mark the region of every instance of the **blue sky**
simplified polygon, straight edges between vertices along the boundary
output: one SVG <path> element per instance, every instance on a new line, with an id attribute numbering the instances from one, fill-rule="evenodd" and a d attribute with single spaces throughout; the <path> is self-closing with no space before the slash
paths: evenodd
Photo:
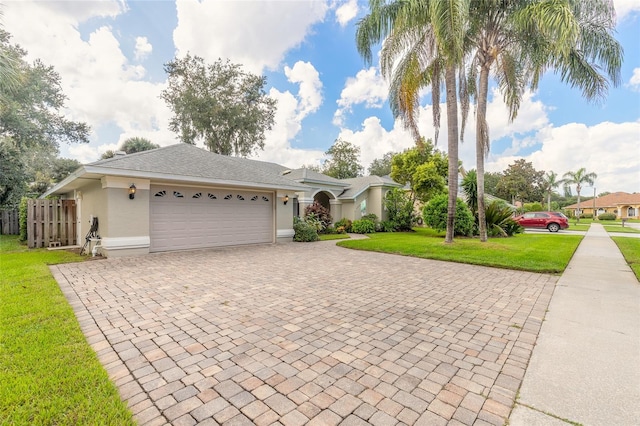
<path id="1" fill-rule="evenodd" d="M 85 162 L 95 161 L 106 149 L 114 149 L 128 137 L 143 136 L 163 146 L 179 142 L 167 126 L 171 113 L 159 96 L 166 82 L 163 64 L 186 51 L 212 62 L 221 57 L 243 65 L 250 72 L 266 74 L 268 94 L 279 101 L 274 129 L 268 133 L 265 149 L 252 157 L 293 167 L 321 163 L 327 150 L 338 136 L 360 147 L 363 167 L 390 151 L 400 151 L 412 145 L 412 138 L 392 116 L 387 105 L 387 86 L 380 74 L 377 62 L 367 66 L 357 52 L 354 37 L 357 22 L 367 11 L 367 1 L 293 1 L 131 1 L 117 0 L 93 1 L 6 1 L 4 3 L 4 27 L 29 53 L 29 59 L 40 58 L 59 72 L 67 99 L 67 116 L 90 124 L 93 130 L 90 145 L 61 146 L 61 154 Z M 492 147 L 487 163 L 487 171 L 501 171 L 519 157 L 533 162 L 535 169 L 563 173 L 583 167 L 598 174 L 597 191 L 640 192 L 640 0 L 615 0 L 618 15 L 617 36 L 625 51 L 621 87 L 611 89 L 606 100 L 598 105 L 585 102 L 578 90 L 562 85 L 557 76 L 547 73 L 536 92 L 526 94 L 517 119 L 509 124 L 501 97 L 491 92 L 488 114 Z M 474 121 L 472 116 L 459 153 L 466 169 L 475 167 Z M 433 137 L 430 96 L 424 96 L 419 125 L 425 137 Z M 446 151 L 446 140 L 440 139 L 438 147 Z"/>

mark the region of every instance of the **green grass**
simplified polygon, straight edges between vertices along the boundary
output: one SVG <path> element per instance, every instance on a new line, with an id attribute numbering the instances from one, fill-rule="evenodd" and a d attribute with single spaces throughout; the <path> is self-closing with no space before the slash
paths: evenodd
<path id="1" fill-rule="evenodd" d="M 79 261 L 83 258 L 67 251 L 49 251 L 45 249 L 29 250 L 18 244 L 16 236 L 0 236 L 0 424 L 25 425 L 29 424 L 50 425 L 109 424 L 128 425 L 134 423 L 125 403 L 121 401 L 116 388 L 99 362 L 95 353 L 85 340 L 74 314 L 46 265 Z"/>
<path id="2" fill-rule="evenodd" d="M 640 233 L 640 230 L 635 229 L 627 226 L 623 227 L 622 227 L 621 223 L 608 223 L 603 221 L 599 222 L 602 224 L 607 232 L 631 233 Z"/>
<path id="3" fill-rule="evenodd" d="M 319 234 L 319 240 L 322 241 L 336 240 L 343 239 L 348 239 L 350 238 L 348 234 Z"/>
<path id="4" fill-rule="evenodd" d="M 622 253 L 625 259 L 635 274 L 639 282 L 640 280 L 640 239 L 635 238 L 621 237 L 612 237 L 612 238 Z"/>
<path id="5" fill-rule="evenodd" d="M 342 241 L 336 244 L 342 247 L 397 254 L 416 257 L 510 269 L 546 273 L 560 273 L 564 270 L 583 237 L 579 235 L 566 235 L 522 234 L 509 238 L 494 238 L 483 244 L 476 238 L 456 238 L 454 244 L 444 244 L 444 235 L 427 228 L 416 228 L 414 233 L 382 233 L 370 234 L 370 239 Z"/>

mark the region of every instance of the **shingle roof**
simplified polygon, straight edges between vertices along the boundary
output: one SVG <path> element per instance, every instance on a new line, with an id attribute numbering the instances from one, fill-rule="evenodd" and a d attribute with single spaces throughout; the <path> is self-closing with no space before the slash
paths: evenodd
<path id="1" fill-rule="evenodd" d="M 615 207 L 621 205 L 634 204 L 632 205 L 640 204 L 640 193 L 634 193 L 632 194 L 624 192 L 617 192 L 596 198 L 596 208 Z M 587 208 L 593 208 L 594 203 L 592 199 L 586 201 L 582 201 L 579 206 L 577 203 L 566 207 L 566 209 Z"/>
<path id="2" fill-rule="evenodd" d="M 118 156 L 88 164 L 87 168 L 93 166 L 98 168 L 124 172 L 131 171 L 166 174 L 175 177 L 195 177 L 213 180 L 228 181 L 290 187 L 301 185 L 280 175 L 287 168 L 278 164 L 236 157 L 220 155 L 192 145 L 182 143 L 178 144 L 133 154 Z"/>
<path id="3" fill-rule="evenodd" d="M 309 169 L 303 168 L 298 169 L 285 171 L 283 174 L 284 177 L 291 179 L 297 182 L 310 182 L 325 183 L 333 185 L 343 186 L 348 186 L 344 180 L 337 179 L 315 171 Z"/>
<path id="4" fill-rule="evenodd" d="M 373 176 L 367 176 L 341 180 L 344 182 L 350 185 L 338 198 L 341 199 L 350 199 L 355 197 L 371 186 L 379 186 L 381 185 L 401 188 L 402 186 L 389 178 L 372 175 Z"/>

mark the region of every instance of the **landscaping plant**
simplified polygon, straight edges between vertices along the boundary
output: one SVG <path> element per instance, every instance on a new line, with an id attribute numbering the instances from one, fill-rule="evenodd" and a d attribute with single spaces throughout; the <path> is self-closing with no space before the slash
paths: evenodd
<path id="1" fill-rule="evenodd" d="M 331 224 L 333 219 L 328 209 L 321 204 L 316 201 L 312 202 L 314 203 L 305 208 L 305 218 L 312 215 L 321 223 L 322 227 L 317 232 L 321 232 Z"/>
<path id="2" fill-rule="evenodd" d="M 414 205 L 413 201 L 407 192 L 398 188 L 393 188 L 386 193 L 385 200 L 385 205 L 388 215 L 388 221 L 386 221 L 381 224 L 381 228 L 384 232 L 403 231 L 410 231 L 416 220 L 416 216 L 414 210 Z"/>
<path id="3" fill-rule="evenodd" d="M 426 225 L 438 231 L 442 231 L 446 230 L 447 223 L 448 201 L 448 196 L 444 194 L 433 197 L 424 207 L 423 210 L 423 218 Z M 471 236 L 473 232 L 475 221 L 473 215 L 465 203 L 461 200 L 457 198 L 456 202 L 455 221 L 454 234 L 458 236 Z"/>
<path id="4" fill-rule="evenodd" d="M 293 227 L 295 232 L 293 240 L 297 242 L 312 242 L 318 240 L 318 234 L 316 226 L 311 224 L 305 220 L 300 218 L 296 216 L 294 219 L 294 223 Z"/>
<path id="5" fill-rule="evenodd" d="M 364 219 L 355 220 L 352 225 L 352 232 L 360 234 L 367 234 L 376 232 L 376 226 L 375 222 L 369 219 L 363 218 Z"/>

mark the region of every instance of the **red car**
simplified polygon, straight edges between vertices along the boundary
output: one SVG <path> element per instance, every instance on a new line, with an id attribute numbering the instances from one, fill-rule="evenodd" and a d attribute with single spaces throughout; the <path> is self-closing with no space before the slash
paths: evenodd
<path id="1" fill-rule="evenodd" d="M 545 228 L 552 232 L 557 232 L 561 229 L 567 229 L 569 226 L 568 219 L 564 214 L 557 212 L 529 212 L 515 217 L 514 220 L 522 226 L 526 228 Z"/>

